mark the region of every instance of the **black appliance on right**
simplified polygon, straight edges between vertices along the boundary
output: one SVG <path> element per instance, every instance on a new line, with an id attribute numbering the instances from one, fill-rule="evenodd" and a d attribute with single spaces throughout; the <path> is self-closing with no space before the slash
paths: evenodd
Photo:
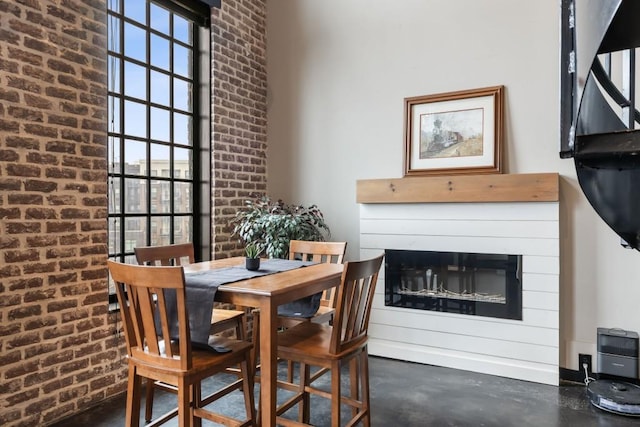
<path id="1" fill-rule="evenodd" d="M 635 91 L 636 48 L 640 47 L 640 0 L 562 0 L 561 5 L 561 130 L 560 157 L 574 159 L 578 180 L 582 190 L 596 212 L 622 238 L 622 244 L 636 250 L 640 250 L 640 129 L 635 129 L 640 120 L 640 113 L 636 108 Z M 634 384 L 622 381 L 601 379 L 588 383 L 588 396 L 596 407 L 623 415 L 640 416 L 640 388 Z M 611 76 L 612 58 L 622 67 L 622 81 L 614 82 Z M 637 379 L 637 368 L 633 378 Z"/>

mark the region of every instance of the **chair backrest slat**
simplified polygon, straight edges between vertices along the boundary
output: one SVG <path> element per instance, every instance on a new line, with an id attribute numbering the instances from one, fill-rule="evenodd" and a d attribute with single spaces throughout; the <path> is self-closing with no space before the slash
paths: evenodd
<path id="1" fill-rule="evenodd" d="M 152 265 L 175 266 L 195 263 L 195 255 L 194 248 L 192 243 L 175 244 L 160 246 L 136 247 L 134 250 L 137 262 L 141 265 Z"/>
<path id="2" fill-rule="evenodd" d="M 108 267 L 116 286 L 121 289 L 117 293 L 126 334 L 130 335 L 127 339 L 129 357 L 152 364 L 161 364 L 169 368 L 185 370 L 191 368 L 191 349 L 189 325 L 185 303 L 186 297 L 185 293 L 183 268 L 179 266 L 144 266 L 124 264 L 109 260 Z M 168 313 L 171 308 L 177 313 L 178 335 L 178 347 L 172 346 L 170 324 Z M 171 301 L 175 306 L 170 308 L 165 292 L 175 292 L 176 299 Z"/>
<path id="3" fill-rule="evenodd" d="M 319 263 L 334 263 L 339 264 L 343 263 L 347 245 L 347 242 L 332 242 L 291 240 L 289 246 L 289 259 L 293 260 L 297 259 L 305 261 L 311 261 Z M 335 308 L 335 289 L 329 289 L 324 291 L 320 303 L 324 306 Z"/>
<path id="4" fill-rule="evenodd" d="M 336 354 L 340 352 L 346 347 L 355 342 L 367 339 L 369 320 L 376 284 L 384 255 L 367 260 L 350 262 L 345 263 L 341 283 L 338 289 L 336 300 L 336 312 L 333 322 L 333 329 L 330 347 L 330 352 Z"/>

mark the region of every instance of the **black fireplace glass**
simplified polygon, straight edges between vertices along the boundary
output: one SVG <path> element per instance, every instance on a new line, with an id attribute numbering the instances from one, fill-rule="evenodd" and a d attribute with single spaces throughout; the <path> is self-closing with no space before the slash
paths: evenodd
<path id="1" fill-rule="evenodd" d="M 406 250 L 389 250 L 385 250 L 385 305 L 389 306 L 509 319 L 522 320 L 522 255 L 449 252 Z"/>

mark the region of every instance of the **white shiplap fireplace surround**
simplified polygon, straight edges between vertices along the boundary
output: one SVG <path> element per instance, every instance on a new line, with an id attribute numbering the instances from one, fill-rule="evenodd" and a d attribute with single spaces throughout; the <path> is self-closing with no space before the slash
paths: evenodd
<path id="1" fill-rule="evenodd" d="M 393 249 L 522 255 L 522 321 L 385 306 L 384 266 L 380 272 L 369 328 L 369 351 L 371 355 L 441 366 L 554 385 L 559 383 L 559 180 L 557 174 L 512 174 L 411 177 L 399 179 L 360 180 L 357 184 L 357 200 L 360 205 L 360 256 L 365 259 L 387 249 Z"/>

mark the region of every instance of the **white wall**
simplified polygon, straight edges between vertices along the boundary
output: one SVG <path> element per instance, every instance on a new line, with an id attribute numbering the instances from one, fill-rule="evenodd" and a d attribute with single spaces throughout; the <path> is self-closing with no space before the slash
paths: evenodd
<path id="1" fill-rule="evenodd" d="M 267 0 L 268 78 L 269 93 L 268 128 L 268 182 L 270 194 L 293 202 L 320 205 L 336 239 L 349 241 L 348 259 L 359 256 L 358 206 L 355 201 L 355 186 L 358 179 L 403 177 L 403 99 L 407 97 L 504 84 L 506 108 L 505 173 L 554 172 L 561 173 L 561 367 L 576 369 L 578 352 L 595 353 L 596 327 L 618 327 L 640 332 L 640 254 L 620 247 L 618 237 L 598 218 L 579 189 L 572 160 L 563 160 L 558 157 L 559 77 L 559 2 L 555 0 L 400 0 Z"/>

